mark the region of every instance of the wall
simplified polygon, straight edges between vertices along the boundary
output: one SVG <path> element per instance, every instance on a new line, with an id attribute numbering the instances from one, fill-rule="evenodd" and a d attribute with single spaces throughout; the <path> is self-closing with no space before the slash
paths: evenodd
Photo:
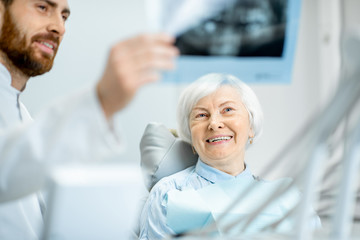
<path id="1" fill-rule="evenodd" d="M 108 0 L 100 2 L 96 0 L 78 0 L 70 2 L 72 13 L 67 25 L 67 33 L 60 50 L 53 70 L 44 76 L 38 77 L 30 81 L 25 92 L 22 97 L 23 102 L 27 105 L 31 113 L 35 114 L 43 108 L 48 102 L 61 95 L 72 92 L 81 87 L 95 82 L 101 75 L 110 46 L 118 40 L 123 39 L 145 30 L 146 26 L 145 12 L 142 0 L 127 1 L 123 0 Z M 321 40 L 319 9 L 324 5 L 323 1 L 303 0 L 302 10 L 292 83 L 284 85 L 273 84 L 269 85 L 251 85 L 258 96 L 262 104 L 265 115 L 265 127 L 262 139 L 252 148 L 247 153 L 246 160 L 256 174 L 260 170 L 265 162 L 272 159 L 275 155 L 284 145 L 299 129 L 313 113 L 317 111 L 327 97 L 320 97 L 330 91 L 321 92 L 322 86 L 328 85 L 321 80 L 321 62 L 322 57 L 319 46 L 324 44 Z M 157 83 L 147 86 L 140 90 L 134 100 L 118 117 L 122 125 L 127 142 L 127 150 L 125 157 L 136 161 L 140 158 L 138 145 L 143 131 L 147 123 L 151 121 L 162 122 L 171 128 L 175 127 L 175 111 L 178 95 L 183 86 Z"/>

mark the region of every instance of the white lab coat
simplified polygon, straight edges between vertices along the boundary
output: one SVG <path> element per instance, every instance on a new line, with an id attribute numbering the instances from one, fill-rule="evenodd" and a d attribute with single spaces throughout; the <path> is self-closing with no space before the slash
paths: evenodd
<path id="1" fill-rule="evenodd" d="M 60 164 L 72 163 L 78 161 L 96 161 L 120 150 L 120 142 L 112 130 L 103 113 L 96 95 L 95 87 L 61 100 L 44 111 L 33 122 L 25 107 L 19 100 L 20 92 L 12 87 L 10 74 L 4 66 L 0 64 L 0 240 L 14 239 L 31 240 L 40 238 L 43 221 L 36 192 L 43 187 L 47 176 L 53 168 Z"/>

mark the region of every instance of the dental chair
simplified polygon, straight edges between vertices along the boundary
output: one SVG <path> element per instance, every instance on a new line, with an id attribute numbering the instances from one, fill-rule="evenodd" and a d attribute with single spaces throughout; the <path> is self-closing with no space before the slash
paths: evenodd
<path id="1" fill-rule="evenodd" d="M 198 156 L 193 153 L 190 145 L 179 138 L 178 138 L 175 130 L 168 129 L 164 124 L 152 122 L 148 124 L 145 130 L 140 143 L 141 163 L 141 167 L 143 174 L 146 188 L 149 192 L 155 184 L 162 178 L 170 175 L 196 164 Z"/>

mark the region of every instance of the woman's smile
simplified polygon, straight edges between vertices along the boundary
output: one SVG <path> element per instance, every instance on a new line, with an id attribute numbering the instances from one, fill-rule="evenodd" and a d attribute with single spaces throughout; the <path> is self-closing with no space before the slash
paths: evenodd
<path id="1" fill-rule="evenodd" d="M 225 143 L 231 140 L 234 137 L 227 135 L 219 135 L 212 137 L 206 140 L 206 142 L 212 145 L 220 144 Z"/>

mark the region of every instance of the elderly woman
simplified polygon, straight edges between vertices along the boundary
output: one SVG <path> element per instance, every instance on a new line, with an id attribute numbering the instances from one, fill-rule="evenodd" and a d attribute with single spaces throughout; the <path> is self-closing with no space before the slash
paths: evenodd
<path id="1" fill-rule="evenodd" d="M 199 156 L 196 165 L 170 176 L 163 178 L 153 187 L 146 202 L 141 215 L 140 230 L 140 239 L 161 239 L 168 235 L 174 235 L 201 227 L 215 221 L 219 212 L 223 211 L 231 201 L 231 196 L 241 188 L 258 180 L 252 176 L 251 172 L 246 166 L 244 158 L 246 149 L 257 140 L 262 131 L 263 121 L 263 114 L 258 99 L 252 90 L 244 83 L 234 76 L 214 73 L 203 76 L 186 88 L 180 97 L 178 107 L 178 133 L 181 138 L 192 145 L 193 149 Z M 244 209 L 236 209 L 234 217 L 244 213 Z M 263 185 L 261 190 L 265 193 L 271 186 Z M 255 197 L 248 202 L 257 201 Z M 278 215 L 279 218 L 286 213 Z"/>

